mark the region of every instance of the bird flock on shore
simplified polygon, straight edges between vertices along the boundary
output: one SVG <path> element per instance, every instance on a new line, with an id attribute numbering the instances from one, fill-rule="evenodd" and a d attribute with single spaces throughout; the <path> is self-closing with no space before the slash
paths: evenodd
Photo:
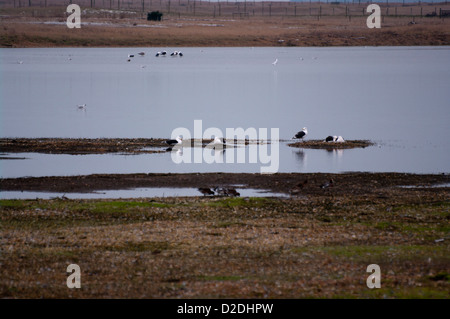
<path id="1" fill-rule="evenodd" d="M 222 196 L 239 197 L 240 193 L 235 190 L 237 189 L 232 188 L 218 187 L 214 187 L 213 189 L 206 187 L 202 187 L 197 189 L 205 196 Z"/>

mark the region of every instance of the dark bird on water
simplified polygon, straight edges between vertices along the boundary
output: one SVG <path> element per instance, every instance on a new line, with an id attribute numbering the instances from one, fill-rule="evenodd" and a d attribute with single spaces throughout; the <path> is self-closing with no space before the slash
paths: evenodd
<path id="1" fill-rule="evenodd" d="M 172 139 L 166 140 L 166 143 L 170 145 L 171 146 L 179 144 L 183 143 L 182 142 L 182 138 L 181 136 L 177 136 L 176 139 Z"/>

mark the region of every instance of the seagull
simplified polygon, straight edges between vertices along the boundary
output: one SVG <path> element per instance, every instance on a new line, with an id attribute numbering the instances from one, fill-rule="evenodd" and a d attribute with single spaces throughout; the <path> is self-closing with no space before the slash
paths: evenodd
<path id="1" fill-rule="evenodd" d="M 343 136 L 327 136 L 325 140 L 325 142 L 333 142 L 342 143 L 346 141 L 341 137 Z"/>
<path id="2" fill-rule="evenodd" d="M 278 63 L 278 59 L 276 58 L 274 62 L 272 63 L 274 66 Z"/>
<path id="3" fill-rule="evenodd" d="M 205 196 L 209 195 L 213 195 L 215 194 L 214 191 L 213 191 L 209 188 L 198 188 L 199 191 Z"/>
<path id="4" fill-rule="evenodd" d="M 129 54 L 128 57 L 129 58 L 131 58 L 135 56 L 133 54 Z"/>
<path id="5" fill-rule="evenodd" d="M 175 52 L 171 53 L 171 56 L 178 56 L 182 57 L 184 55 L 180 52 L 182 51 L 173 51 Z"/>
<path id="6" fill-rule="evenodd" d="M 176 139 L 172 139 L 166 140 L 166 143 L 170 145 L 171 146 L 179 144 L 183 143 L 182 142 L 182 138 L 181 136 L 177 136 Z"/>
<path id="7" fill-rule="evenodd" d="M 19 64 L 23 64 L 23 61 L 20 60 L 16 62 Z"/>
<path id="8" fill-rule="evenodd" d="M 159 57 L 160 55 L 163 56 L 164 56 L 168 53 L 165 51 L 160 51 L 156 53 L 156 57 Z"/>
<path id="9" fill-rule="evenodd" d="M 140 52 L 138 53 L 140 56 L 144 56 L 145 54 L 145 52 Z"/>
<path id="10" fill-rule="evenodd" d="M 83 105 L 77 105 L 77 108 L 80 110 L 86 110 L 86 104 L 81 104 Z"/>
<path id="11" fill-rule="evenodd" d="M 223 145 L 227 142 L 226 141 L 223 137 L 217 137 L 217 135 L 214 139 L 213 144 L 219 144 Z"/>
<path id="12" fill-rule="evenodd" d="M 303 139 L 308 133 L 308 132 L 306 127 L 305 126 L 302 130 L 295 134 L 296 135 L 292 138 L 294 139 L 299 138 L 297 139 L 302 139 L 303 141 Z"/>

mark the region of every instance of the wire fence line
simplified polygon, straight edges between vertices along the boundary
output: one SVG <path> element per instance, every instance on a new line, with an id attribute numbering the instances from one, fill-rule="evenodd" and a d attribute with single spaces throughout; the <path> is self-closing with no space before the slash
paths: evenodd
<path id="1" fill-rule="evenodd" d="M 139 15 L 146 17 L 147 12 L 156 11 L 162 12 L 165 17 L 170 16 L 181 17 L 192 16 L 217 18 L 218 17 L 229 17 L 243 19 L 248 19 L 254 17 L 300 17 L 311 16 L 319 18 L 324 17 L 335 17 L 367 16 L 371 14 L 366 11 L 369 1 L 353 0 L 345 2 L 339 1 L 306 1 L 302 2 L 270 1 L 226 1 L 212 2 L 208 0 L 201 1 L 197 0 L 62 0 L 0 0 L 0 8 L 23 8 L 36 9 L 43 8 L 47 10 L 51 8 L 65 7 L 72 3 L 77 4 L 84 10 L 84 14 L 105 18 L 122 18 Z M 381 7 L 383 16 L 396 17 L 419 17 L 442 18 L 450 16 L 450 4 L 444 1 L 438 3 L 420 2 L 410 3 L 399 0 L 395 2 L 388 1 L 377 4 Z M 32 14 L 38 16 L 45 13 L 40 11 Z"/>

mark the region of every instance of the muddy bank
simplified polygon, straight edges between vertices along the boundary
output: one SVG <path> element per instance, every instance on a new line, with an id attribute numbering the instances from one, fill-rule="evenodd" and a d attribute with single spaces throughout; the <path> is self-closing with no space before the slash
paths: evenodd
<path id="1" fill-rule="evenodd" d="M 169 150 L 170 145 L 166 143 L 167 138 L 0 138 L 0 153 L 38 153 L 79 155 L 116 153 L 133 154 L 156 153 L 164 152 Z M 205 147 L 213 141 L 210 139 L 191 139 L 182 141 L 182 146 L 189 147 Z M 252 140 L 235 140 L 228 141 L 226 147 L 233 147 L 236 145 L 247 145 L 251 143 L 259 143 L 258 141 Z M 6 156 L 0 159 L 8 159 Z"/>
<path id="2" fill-rule="evenodd" d="M 326 142 L 323 140 L 308 140 L 306 141 L 302 141 L 288 144 L 288 146 L 293 147 L 303 148 L 322 149 L 343 149 L 360 148 L 364 148 L 376 144 L 368 140 L 348 140 L 344 142 Z"/>
<path id="3" fill-rule="evenodd" d="M 29 153 L 31 152 L 53 154 L 69 154 L 73 155 L 92 154 L 119 153 L 156 153 L 164 150 L 151 150 L 145 149 L 151 147 L 167 147 L 166 139 L 140 138 L 128 138 L 126 139 L 122 138 L 108 139 L 104 138 L 86 139 L 58 138 L 4 138 L 0 140 L 0 152 L 5 153 Z"/>
<path id="4" fill-rule="evenodd" d="M 165 152 L 169 146 L 166 142 L 167 138 L 93 138 L 91 139 L 79 138 L 0 138 L 0 153 L 36 153 L 59 154 L 81 155 L 86 154 L 98 154 L 117 153 L 136 154 Z M 310 140 L 287 144 L 292 147 L 324 149 L 336 149 L 363 148 L 373 145 L 373 142 L 366 140 L 350 140 L 343 143 L 328 143 L 321 140 Z M 211 143 L 212 139 L 191 139 L 189 140 L 184 140 L 182 145 L 189 147 L 204 147 Z M 247 140 L 226 140 L 226 145 L 223 147 L 232 147 L 242 145 L 247 145 L 257 143 L 268 143 L 267 141 Z M 1 159 L 7 159 L 6 157 Z"/>
<path id="5" fill-rule="evenodd" d="M 318 195 L 331 192 L 337 195 L 374 194 L 387 194 L 394 188 L 405 190 L 397 186 L 421 186 L 426 187 L 450 183 L 450 176 L 446 174 L 424 175 L 396 173 L 347 173 L 339 174 L 317 173 L 279 173 L 270 175 L 266 174 L 216 173 L 172 174 L 99 174 L 80 176 L 38 177 L 0 179 L 0 191 L 41 191 L 65 193 L 84 193 L 102 190 L 111 190 L 158 187 L 185 187 L 190 188 L 211 187 L 236 187 L 242 189 L 249 188 L 269 190 L 275 192 L 290 194 L 294 190 L 297 195 Z M 433 192 L 440 188 L 423 188 L 424 191 Z M 325 188 L 320 187 L 329 182 L 333 180 L 332 185 Z"/>

